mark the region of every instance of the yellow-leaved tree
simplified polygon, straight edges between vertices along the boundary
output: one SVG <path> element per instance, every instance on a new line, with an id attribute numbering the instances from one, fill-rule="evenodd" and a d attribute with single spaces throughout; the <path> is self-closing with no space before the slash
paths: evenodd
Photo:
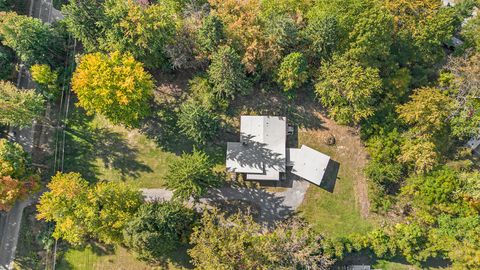
<path id="1" fill-rule="evenodd" d="M 107 117 L 113 124 L 124 124 L 125 126 L 132 127 L 138 125 L 139 121 L 149 113 L 149 101 L 153 95 L 154 83 L 150 74 L 144 69 L 143 64 L 135 60 L 133 56 L 129 53 L 112 52 L 109 55 L 101 53 L 85 54 L 80 60 L 72 80 L 72 90 L 77 94 L 80 106 L 84 108 L 88 114 L 100 113 Z"/>

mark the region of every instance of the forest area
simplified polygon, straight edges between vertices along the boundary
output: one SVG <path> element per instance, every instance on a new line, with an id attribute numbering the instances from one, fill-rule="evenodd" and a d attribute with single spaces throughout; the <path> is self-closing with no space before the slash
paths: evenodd
<path id="1" fill-rule="evenodd" d="M 46 253 L 32 252 L 15 265 L 20 269 L 43 269 L 59 244 L 59 258 L 71 248 L 94 246 L 104 251 L 118 246 L 145 264 L 134 269 L 332 269 L 357 256 L 366 256 L 384 260 L 400 259 L 413 267 L 432 269 L 480 269 L 480 177 L 478 152 L 466 143 L 480 136 L 480 4 L 478 0 L 439 1 L 441 0 L 77 0 L 53 1 L 53 6 L 63 13 L 63 19 L 49 23 L 27 16 L 25 7 L 12 0 L 0 0 L 0 211 L 8 212 L 17 202 L 40 192 L 41 196 L 30 216 L 43 232 L 32 242 Z M 340 236 L 313 228 L 314 222 L 328 224 L 329 220 L 307 220 L 296 214 L 272 227 L 262 226 L 249 212 L 230 213 L 217 208 L 199 210 L 195 206 L 210 189 L 232 185 L 225 171 L 224 145 L 237 128 L 239 114 L 285 114 L 301 130 L 302 140 L 315 140 L 305 135 L 322 124 L 313 115 L 312 107 L 337 125 L 348 127 L 360 141 L 368 156 L 365 166 L 351 167 L 367 179 L 369 215 L 378 223 L 365 233 L 353 232 Z M 31 127 L 33 123 L 51 126 L 63 132 L 65 165 L 57 166 L 57 152 L 42 157 L 49 169 L 36 166 L 31 154 L 18 143 L 8 139 L 8 131 Z M 144 202 L 140 188 L 172 189 L 173 200 Z M 90 155 L 95 151 L 112 156 L 101 161 L 119 172 L 111 175 L 90 166 L 96 162 Z M 29 71 L 34 89 L 24 89 L 17 84 L 19 65 Z M 133 145 L 140 147 L 148 166 L 120 153 Z M 64 118 L 55 119 L 55 110 L 69 105 Z M 61 269 L 90 269 L 63 265 Z M 314 204 L 302 207 L 315 212 Z"/>

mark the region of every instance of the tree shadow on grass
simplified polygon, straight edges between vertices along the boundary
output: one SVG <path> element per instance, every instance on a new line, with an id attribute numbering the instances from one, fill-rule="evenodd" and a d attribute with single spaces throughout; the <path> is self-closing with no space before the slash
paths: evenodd
<path id="1" fill-rule="evenodd" d="M 96 127 L 91 125 L 92 117 L 84 114 L 84 112 L 79 109 L 72 114 L 68 125 L 66 129 L 65 156 L 64 171 L 73 171 L 81 173 L 87 179 L 92 182 L 98 181 L 99 168 L 96 164 L 97 158 L 101 160 L 104 167 L 108 169 L 116 170 L 120 174 L 121 180 L 126 180 L 127 177 L 135 178 L 140 176 L 140 172 L 152 172 L 152 169 L 138 160 L 138 150 L 131 147 L 122 134 L 103 127 Z"/>
<path id="2" fill-rule="evenodd" d="M 184 135 L 177 126 L 177 114 L 172 107 L 167 105 L 163 106 L 159 104 L 154 104 L 152 108 L 153 114 L 142 121 L 140 131 L 150 139 L 154 140 L 156 143 L 162 150 L 172 152 L 178 155 L 184 152 L 190 152 L 193 148 L 193 142 Z"/>

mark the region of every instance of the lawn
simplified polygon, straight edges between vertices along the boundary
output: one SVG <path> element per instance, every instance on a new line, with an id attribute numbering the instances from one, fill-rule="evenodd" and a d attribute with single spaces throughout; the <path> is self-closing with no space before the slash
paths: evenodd
<path id="1" fill-rule="evenodd" d="M 136 260 L 132 254 L 131 254 L 125 249 L 121 247 L 116 247 L 112 253 L 106 254 L 102 254 L 91 247 L 89 247 L 82 249 L 74 249 L 72 248 L 67 251 L 59 262 L 57 269 L 62 270 L 94 270 L 98 269 L 105 270 L 134 270 L 157 269 L 169 269 L 173 270 L 182 269 L 187 269 L 178 263 L 170 261 L 158 266 L 152 266 L 140 261 Z M 178 259 L 184 264 L 188 259 L 184 256 Z"/>
<path id="2" fill-rule="evenodd" d="M 305 144 L 328 155 L 339 164 L 338 176 L 332 193 L 322 188 L 311 185 L 306 194 L 304 201 L 300 207 L 299 211 L 302 216 L 306 218 L 316 231 L 323 233 L 329 236 L 335 237 L 345 236 L 351 233 L 364 233 L 370 231 L 374 226 L 374 222 L 368 217 L 364 218 L 368 213 L 368 201 L 366 184 L 363 177 L 363 167 L 366 161 L 363 148 L 357 136 L 351 133 L 347 127 L 338 126 L 328 119 L 324 119 L 323 128 L 319 129 L 301 129 L 299 133 L 299 144 Z M 326 136 L 333 136 L 335 137 L 336 141 L 335 145 L 330 146 L 324 143 Z"/>
<path id="3" fill-rule="evenodd" d="M 162 149 L 153 138 L 148 137 L 137 129 L 130 129 L 117 125 L 113 125 L 101 116 L 90 117 L 85 115 L 81 110 L 76 110 L 71 116 L 66 135 L 65 156 L 65 164 L 64 171 L 80 172 L 86 179 L 92 182 L 101 180 L 114 181 L 123 181 L 142 188 L 152 188 L 164 186 L 164 176 L 167 170 L 167 163 L 169 159 L 176 158 L 176 154 Z"/>

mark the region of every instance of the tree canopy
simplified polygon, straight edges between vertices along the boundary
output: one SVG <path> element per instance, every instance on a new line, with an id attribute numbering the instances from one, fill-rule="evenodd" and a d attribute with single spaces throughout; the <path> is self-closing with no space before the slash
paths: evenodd
<path id="1" fill-rule="evenodd" d="M 181 245 L 187 243 L 195 217 L 195 213 L 191 209 L 187 208 L 176 202 L 150 202 L 141 205 L 134 217 L 129 221 L 124 230 L 124 236 L 126 245 L 134 250 L 140 259 L 150 261 L 160 261 L 167 254 L 175 250 Z"/>
<path id="2" fill-rule="evenodd" d="M 40 119 L 44 110 L 44 106 L 45 102 L 44 98 L 33 90 L 22 90 L 18 89 L 10 82 L 4 81 L 0 81 L 0 124 L 13 126 L 24 127 L 32 125 L 33 121 Z"/>
<path id="3" fill-rule="evenodd" d="M 138 124 L 140 120 L 149 114 L 149 102 L 152 97 L 154 84 L 151 76 L 148 72 L 144 70 L 143 65 L 135 60 L 131 54 L 127 53 L 114 52 L 108 55 L 100 53 L 87 54 L 82 57 L 73 75 L 72 82 L 72 90 L 77 94 L 80 106 L 84 108 L 89 114 L 98 113 L 105 115 L 111 121 L 116 124 L 120 123 L 129 126 L 134 126 Z"/>
<path id="4" fill-rule="evenodd" d="M 53 235 L 56 239 L 61 238 L 72 244 L 84 244 L 86 239 L 93 238 L 97 239 L 108 244 L 119 243 L 123 243 L 123 230 L 127 223 L 134 215 L 141 203 L 141 197 L 140 192 L 123 183 L 109 182 L 102 182 L 89 186 L 89 183 L 77 173 L 62 173 L 58 172 L 51 180 L 47 186 L 50 190 L 43 194 L 37 207 L 38 214 L 36 218 L 55 222 L 55 229 Z"/>
<path id="5" fill-rule="evenodd" d="M 179 158 L 171 160 L 168 165 L 168 171 L 165 177 L 166 184 L 168 188 L 173 189 L 173 193 L 174 197 L 183 200 L 187 200 L 191 197 L 198 198 L 206 192 L 207 188 L 217 186 L 220 184 L 218 176 L 215 175 L 212 170 L 213 166 L 208 156 L 203 151 L 195 150 L 190 154 L 186 153 L 182 154 Z"/>

